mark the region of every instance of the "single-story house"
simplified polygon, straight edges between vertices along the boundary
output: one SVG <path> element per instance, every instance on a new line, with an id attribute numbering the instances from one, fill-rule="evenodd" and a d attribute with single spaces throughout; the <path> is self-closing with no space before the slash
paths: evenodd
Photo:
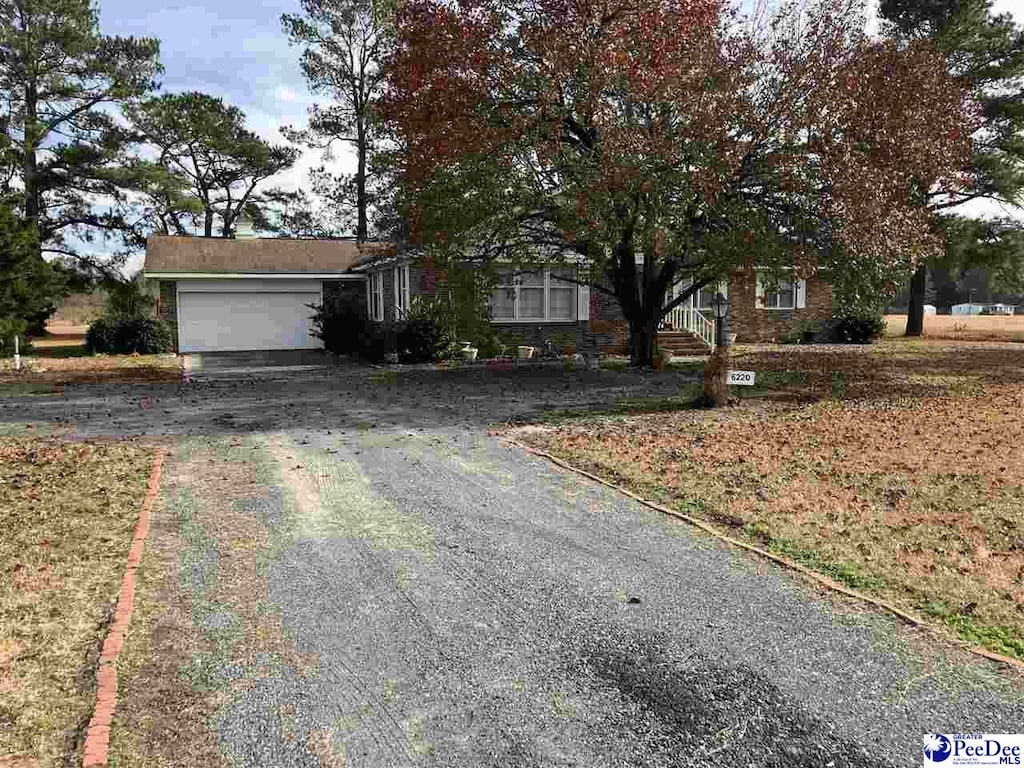
<path id="1" fill-rule="evenodd" d="M 499 270 L 499 280 L 490 301 L 491 323 L 510 348 L 520 344 L 540 346 L 548 339 L 564 350 L 625 351 L 629 331 L 616 298 L 576 282 L 573 267 L 553 266 L 532 272 L 515 274 L 512 269 Z M 795 323 L 824 321 L 832 315 L 832 286 L 821 278 L 769 280 L 767 274 L 755 269 L 734 271 L 724 285 L 703 288 L 665 318 L 660 337 L 697 335 L 697 345 L 684 345 L 690 350 L 700 352 L 699 344 L 709 345 L 714 332 L 695 315 L 712 320 L 711 300 L 718 289 L 730 299 L 729 328 L 739 341 L 773 341 L 794 327 Z M 382 322 L 402 318 L 416 296 L 431 296 L 444 289 L 444 271 L 422 264 L 417 259 L 393 254 L 364 256 L 355 270 L 367 278 L 366 302 L 370 318 Z"/>
<path id="2" fill-rule="evenodd" d="M 350 301 L 364 303 L 369 317 L 378 323 L 403 318 L 417 296 L 432 296 L 445 289 L 445 270 L 399 254 L 393 244 L 358 244 L 349 240 L 152 236 L 147 243 L 144 274 L 156 293 L 158 314 L 171 326 L 179 352 L 198 352 L 320 348 L 321 342 L 310 335 L 311 307 L 335 291 Z M 551 267 L 528 273 L 501 272 L 490 302 L 492 323 L 510 347 L 522 344 L 540 346 L 547 339 L 563 350 L 624 352 L 629 331 L 615 298 L 574 281 L 573 267 Z M 798 322 L 827 320 L 832 310 L 832 286 L 821 278 L 771 280 L 757 269 L 732 272 L 726 284 L 702 290 L 666 317 L 660 334 L 664 341 L 697 353 L 708 348 L 712 338 L 710 300 L 718 289 L 730 298 L 729 327 L 739 341 L 767 341 L 778 338 Z"/>

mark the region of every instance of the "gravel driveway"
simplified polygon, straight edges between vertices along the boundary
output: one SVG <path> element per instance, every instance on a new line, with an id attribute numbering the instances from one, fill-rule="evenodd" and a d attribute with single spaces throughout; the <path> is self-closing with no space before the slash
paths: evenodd
<path id="1" fill-rule="evenodd" d="M 996 668 L 915 633 L 884 616 L 818 592 L 768 563 L 734 552 L 682 525 L 488 437 L 483 426 L 542 409 L 610 404 L 627 397 L 673 395 L 679 378 L 555 370 L 438 374 L 339 367 L 264 375 L 242 370 L 180 386 L 70 389 L 65 398 L 7 400 L 0 421 L 64 421 L 80 434 L 177 435 L 143 573 L 143 602 L 122 670 L 122 707 L 113 735 L 118 764 L 280 766 L 881 766 L 918 764 L 923 732 L 1018 732 L 1024 720 L 1021 686 Z"/>

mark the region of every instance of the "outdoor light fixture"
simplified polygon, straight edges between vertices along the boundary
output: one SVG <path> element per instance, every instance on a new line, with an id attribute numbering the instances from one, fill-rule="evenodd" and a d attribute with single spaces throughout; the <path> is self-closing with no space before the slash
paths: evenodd
<path id="1" fill-rule="evenodd" d="M 715 314 L 716 319 L 720 321 L 724 320 L 727 316 L 730 303 L 727 297 L 724 296 L 721 292 L 717 292 L 713 299 L 711 301 L 711 306 Z"/>
<path id="2" fill-rule="evenodd" d="M 730 301 L 719 290 L 711 301 L 711 307 L 716 317 L 715 332 L 715 344 L 717 349 L 724 349 L 727 345 L 726 323 Z"/>

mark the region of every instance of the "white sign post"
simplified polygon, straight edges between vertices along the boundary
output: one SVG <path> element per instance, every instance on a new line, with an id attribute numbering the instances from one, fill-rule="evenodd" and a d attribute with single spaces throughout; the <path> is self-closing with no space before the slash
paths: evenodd
<path id="1" fill-rule="evenodd" d="M 19 336 L 15 334 L 14 339 L 14 369 L 20 372 L 21 368 L 20 349 Z"/>
<path id="2" fill-rule="evenodd" d="M 728 373 L 728 384 L 732 385 L 751 386 L 755 385 L 755 377 L 756 375 L 754 371 L 746 371 L 730 370 Z"/>

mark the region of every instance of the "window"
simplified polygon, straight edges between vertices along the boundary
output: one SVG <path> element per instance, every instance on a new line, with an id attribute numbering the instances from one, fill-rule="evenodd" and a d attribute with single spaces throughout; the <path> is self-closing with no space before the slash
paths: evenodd
<path id="1" fill-rule="evenodd" d="M 573 269 L 553 269 L 549 271 L 548 302 L 549 311 L 548 315 L 550 320 L 570 321 L 576 319 L 577 287 L 575 283 L 565 281 L 573 279 Z"/>
<path id="2" fill-rule="evenodd" d="M 409 268 L 407 265 L 393 268 L 393 274 L 395 319 L 400 320 L 404 319 L 408 316 L 410 305 L 409 282 Z"/>
<path id="3" fill-rule="evenodd" d="M 553 268 L 517 273 L 512 270 L 502 270 L 499 274 L 498 282 L 491 296 L 490 305 L 492 319 L 496 321 L 527 322 L 556 322 L 573 321 L 577 319 L 578 286 L 574 283 L 565 281 L 573 278 L 574 273 L 571 268 Z"/>
<path id="4" fill-rule="evenodd" d="M 795 308 L 795 287 L 793 281 L 780 279 L 773 284 L 767 287 L 764 294 L 764 307 L 770 309 L 791 309 Z"/>
<path id="5" fill-rule="evenodd" d="M 369 275 L 368 284 L 368 289 L 367 306 L 370 319 L 379 322 L 384 321 L 383 293 L 383 271 L 377 271 Z"/>
<path id="6" fill-rule="evenodd" d="M 755 301 L 758 308 L 777 310 L 788 310 L 801 309 L 806 306 L 806 283 L 803 279 L 784 278 L 786 277 L 775 278 L 767 274 L 758 273 L 756 283 L 756 294 Z"/>

